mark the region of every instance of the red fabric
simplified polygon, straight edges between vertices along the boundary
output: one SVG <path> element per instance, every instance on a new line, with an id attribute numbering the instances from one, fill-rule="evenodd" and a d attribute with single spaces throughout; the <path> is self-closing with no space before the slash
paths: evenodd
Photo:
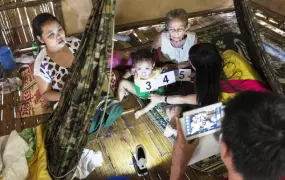
<path id="1" fill-rule="evenodd" d="M 108 67 L 109 69 L 112 65 L 112 68 L 122 68 L 131 67 L 132 65 L 132 60 L 130 56 L 132 52 L 133 51 L 114 51 L 113 54 L 113 61 L 111 66 L 111 56 L 108 57 L 107 69 Z"/>
<path id="2" fill-rule="evenodd" d="M 133 61 L 131 57 L 131 53 L 135 51 L 131 51 L 127 50 L 128 51 L 114 51 L 113 54 L 113 61 L 111 66 L 111 56 L 108 57 L 107 69 L 108 67 L 109 69 L 112 65 L 112 68 L 123 69 L 127 68 L 131 68 L 133 64 Z M 159 62 L 160 56 L 160 48 L 156 51 L 158 51 L 158 56 L 155 61 L 157 63 Z"/>
<path id="3" fill-rule="evenodd" d="M 267 91 L 271 91 L 267 88 L 266 88 L 262 82 L 255 80 L 227 80 L 227 82 L 225 81 L 221 81 L 221 83 L 222 91 L 228 93 L 236 93 L 236 89 L 232 88 L 236 86 L 237 90 L 247 91 L 250 90 L 266 92 Z"/>
<path id="4" fill-rule="evenodd" d="M 121 72 L 114 70 L 113 69 L 111 73 L 110 70 L 107 70 L 106 72 L 106 76 L 108 80 L 110 83 L 110 88 L 113 93 L 116 94 L 119 84 L 120 80 L 121 80 L 122 74 L 119 73 Z"/>

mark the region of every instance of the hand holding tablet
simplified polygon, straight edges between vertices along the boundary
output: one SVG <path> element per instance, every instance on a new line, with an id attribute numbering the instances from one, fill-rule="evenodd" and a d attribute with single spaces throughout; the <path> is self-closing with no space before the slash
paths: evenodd
<path id="1" fill-rule="evenodd" d="M 221 120 L 223 116 L 223 107 L 222 103 L 218 103 L 204 107 L 196 109 L 183 113 L 183 117 L 181 118 L 180 119 L 182 126 L 183 131 L 185 136 L 187 140 L 190 140 L 195 138 L 204 136 L 220 131 L 221 127 Z"/>
<path id="2" fill-rule="evenodd" d="M 188 164 L 189 165 L 193 164 L 202 160 L 209 157 L 219 153 L 219 145 L 218 141 L 215 137 L 214 133 L 220 131 L 221 127 L 221 121 L 224 115 L 223 111 L 224 107 L 220 102 L 215 104 L 204 107 L 196 109 L 183 113 L 183 117 L 180 120 L 182 126 L 184 138 L 188 141 L 199 138 L 199 144 L 195 150 L 191 159 Z"/>

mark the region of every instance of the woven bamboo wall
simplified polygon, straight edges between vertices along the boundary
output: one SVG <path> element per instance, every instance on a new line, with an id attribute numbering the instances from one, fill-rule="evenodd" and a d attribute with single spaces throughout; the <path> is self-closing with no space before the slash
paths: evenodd
<path id="1" fill-rule="evenodd" d="M 2 29 L 1 30 L 1 44 L 9 45 L 14 44 L 19 44 L 28 42 L 34 40 L 34 36 L 33 36 L 31 24 L 34 17 L 38 14 L 44 12 L 48 12 L 54 14 L 55 14 L 53 8 L 53 2 L 49 2 L 51 3 L 43 3 L 43 4 L 31 7 L 26 7 L 7 10 L 0 12 L 0 21 Z"/>
<path id="2" fill-rule="evenodd" d="M 59 10 L 56 6 L 57 1 L 49 0 L 44 1 L 44 0 L 29 2 L 24 2 L 21 0 L 1 0 L 0 3 L 0 45 L 7 45 L 11 47 L 15 46 L 19 44 L 23 44 L 31 42 L 35 39 L 32 32 L 32 21 L 37 15 L 41 13 L 46 12 L 50 13 L 56 16 L 61 20 L 62 18 L 58 14 L 62 13 L 60 8 Z"/>

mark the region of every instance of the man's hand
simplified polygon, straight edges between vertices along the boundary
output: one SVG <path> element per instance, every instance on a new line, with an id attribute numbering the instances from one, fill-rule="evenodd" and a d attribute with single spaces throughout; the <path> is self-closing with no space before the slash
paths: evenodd
<path id="1" fill-rule="evenodd" d="M 177 117 L 176 120 L 177 135 L 173 148 L 172 156 L 172 160 L 171 173 L 170 180 L 180 180 L 183 175 L 192 156 L 199 142 L 198 138 L 197 140 L 196 138 L 190 145 L 187 141 L 183 133 L 183 132 L 180 121 Z"/>

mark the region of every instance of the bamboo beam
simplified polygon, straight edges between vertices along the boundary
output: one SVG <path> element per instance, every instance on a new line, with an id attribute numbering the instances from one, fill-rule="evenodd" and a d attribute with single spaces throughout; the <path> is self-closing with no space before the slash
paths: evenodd
<path id="1" fill-rule="evenodd" d="M 285 20 L 285 16 L 276 12 L 275 12 L 271 10 L 266 7 L 260 5 L 254 2 L 251 2 L 250 4 L 253 9 L 257 9 L 263 12 L 267 15 L 275 19 L 280 20 L 284 22 Z"/>
<path id="2" fill-rule="evenodd" d="M 250 7 L 254 10 L 254 17 L 257 19 L 265 22 L 276 28 L 278 28 L 284 31 L 285 31 L 285 16 L 278 13 L 274 12 L 271 10 L 265 7 L 253 2 L 251 2 L 250 5 Z M 255 13 L 260 13 L 266 17 L 258 17 L 260 16 L 255 15 Z M 270 20 L 274 20 L 276 23 L 271 22 Z"/>
<path id="3" fill-rule="evenodd" d="M 160 18 L 149 20 L 134 22 L 120 25 L 116 25 L 115 28 L 115 30 L 116 32 L 123 31 L 127 30 L 144 26 L 147 26 L 161 23 L 165 21 L 165 20 L 164 16 L 163 18 Z M 231 12 L 234 11 L 234 7 L 228 7 L 226 8 L 220 8 L 208 10 L 196 12 L 190 13 L 188 13 L 188 16 L 189 18 L 203 16 L 207 16 L 211 14 L 215 14 Z"/>
<path id="4" fill-rule="evenodd" d="M 282 26 L 283 23 L 284 25 L 284 22 L 278 22 L 278 24 L 276 24 L 266 19 L 260 18 L 262 17 L 255 16 L 256 19 L 263 21 L 272 26 L 276 28 L 278 28 L 284 31 L 285 31 L 285 26 Z"/>
<path id="5" fill-rule="evenodd" d="M 274 31 L 273 31 L 270 29 L 256 22 L 254 22 L 254 23 L 256 27 L 256 30 L 257 28 L 260 32 L 264 32 L 266 33 L 272 37 L 276 39 L 281 40 L 284 38 L 283 36 L 279 34 Z"/>
<path id="6" fill-rule="evenodd" d="M 160 18 L 156 19 L 131 23 L 120 25 L 116 25 L 115 27 L 115 31 L 117 32 L 131 29 L 136 28 L 143 26 L 145 26 L 157 24 L 165 21 L 165 19 L 163 18 Z M 211 10 L 203 11 L 199 12 L 189 13 L 189 18 L 201 16 L 207 16 L 212 14 L 225 13 L 234 11 L 234 7 L 229 7 L 231 8 L 223 8 Z M 24 44 L 18 45 L 14 45 L 10 48 L 13 49 L 20 49 L 28 47 L 32 44 L 30 43 L 26 43 Z M 58 1 L 55 5 L 56 13 L 61 7 L 60 0 L 55 0 L 53 1 Z M 70 36 L 74 36 L 79 37 L 83 34 L 81 33 L 77 33 L 75 34 L 70 34 Z M 62 16 L 61 16 L 57 13 L 60 17 L 64 17 Z M 58 19 L 62 19 L 64 18 L 60 18 Z"/>
<path id="7" fill-rule="evenodd" d="M 65 27 L 66 27 L 65 24 L 63 15 L 62 6 L 61 0 L 55 0 L 54 3 L 55 15 L 59 20 L 62 26 Z"/>
<path id="8" fill-rule="evenodd" d="M 0 11 L 12 9 L 24 7 L 28 7 L 38 5 L 44 3 L 53 2 L 57 2 L 62 0 L 34 0 L 32 1 L 22 2 L 18 2 L 6 4 L 1 5 L 0 7 Z"/>

